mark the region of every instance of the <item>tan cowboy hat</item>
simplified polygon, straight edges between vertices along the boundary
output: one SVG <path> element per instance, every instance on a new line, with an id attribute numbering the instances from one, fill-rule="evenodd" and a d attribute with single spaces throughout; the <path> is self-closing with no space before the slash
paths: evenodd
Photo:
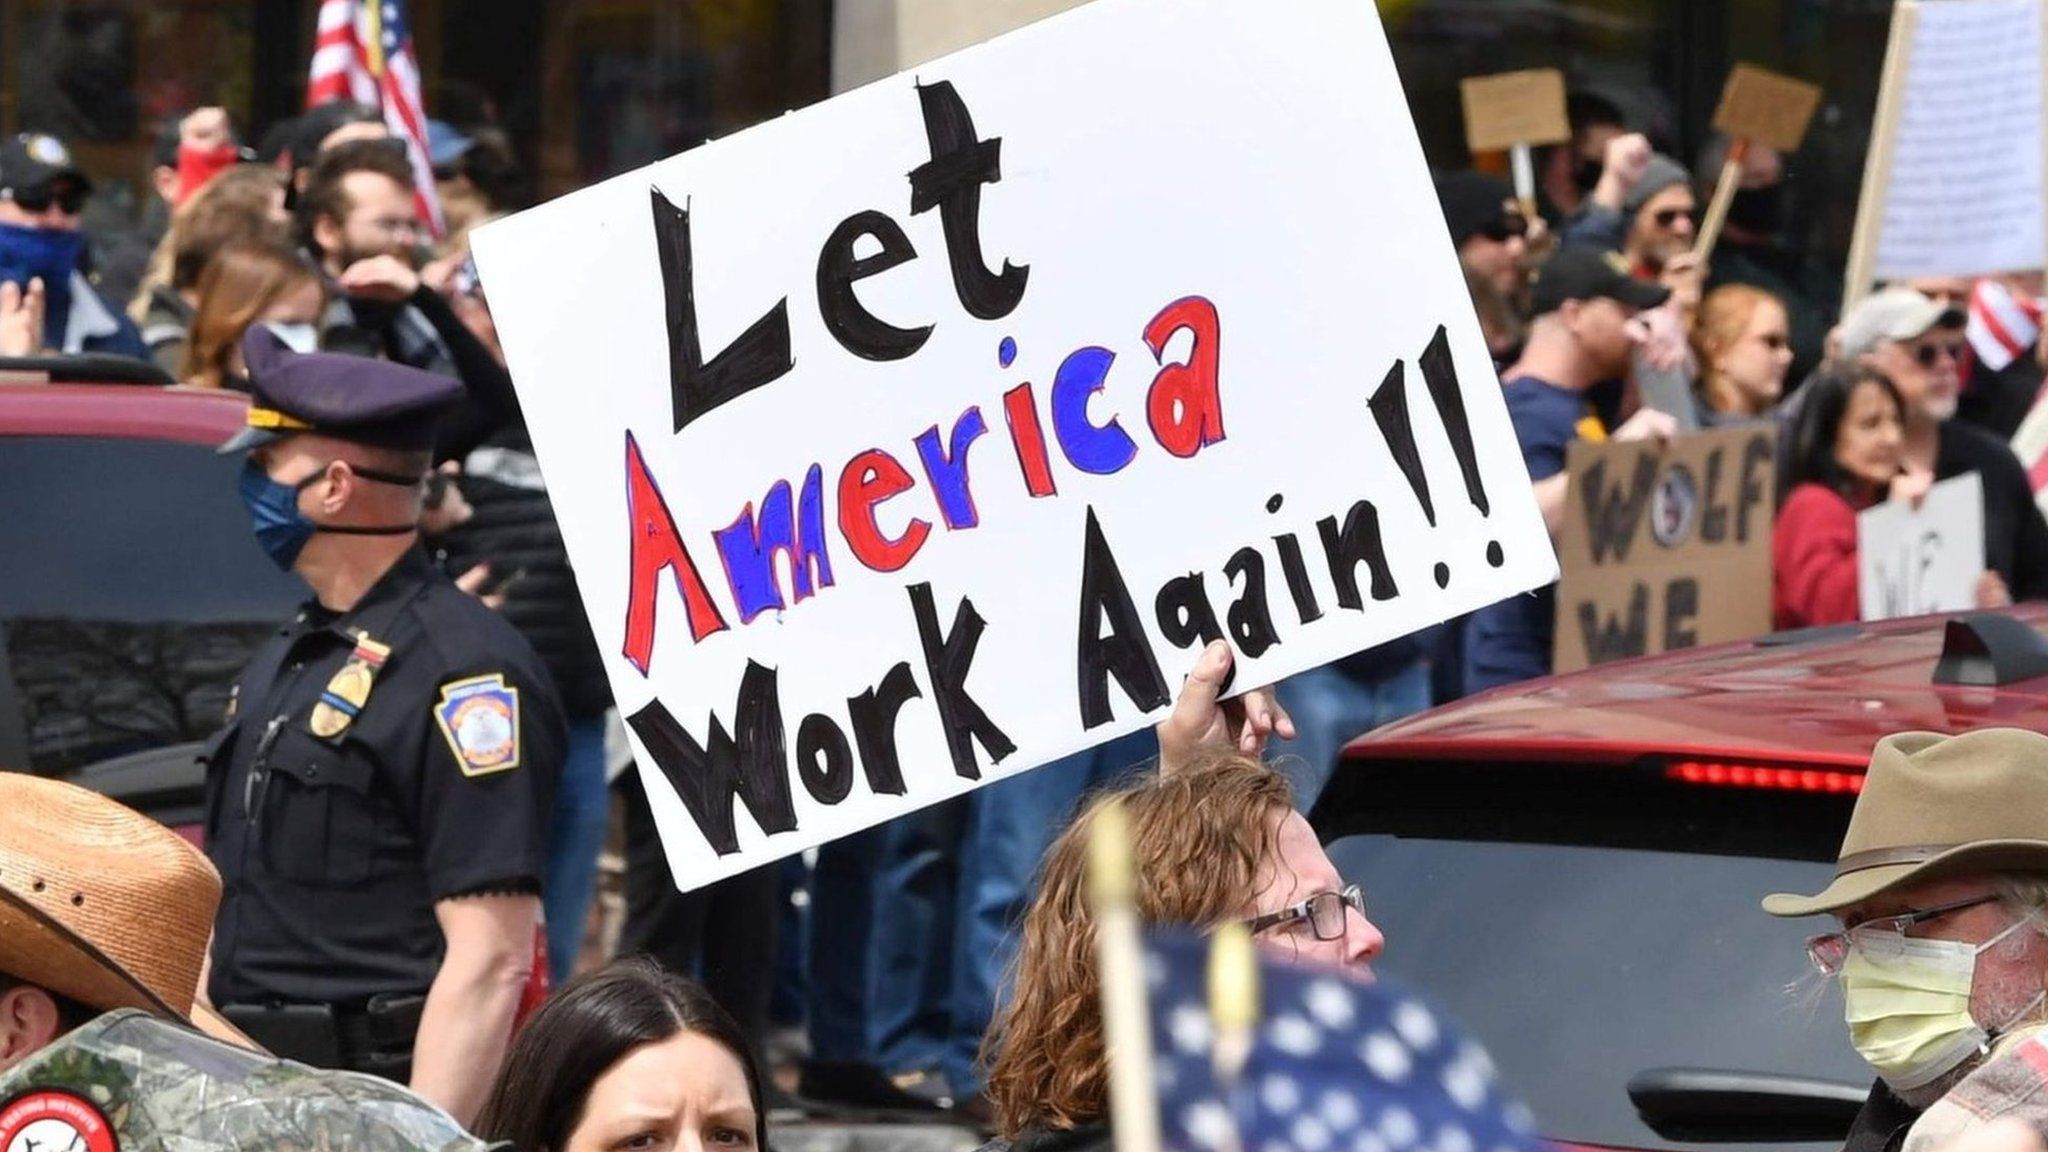
<path id="1" fill-rule="evenodd" d="M 2048 873 L 2048 736 L 2019 729 L 1997 728 L 1952 735 L 1911 731 L 1883 738 L 1876 746 L 1840 852 L 1833 881 L 1817 895 L 1773 894 L 1762 900 L 1764 911 L 1776 916 L 1797 917 L 1836 911 L 1898 887 L 1956 875 L 2007 872 Z"/>
<path id="2" fill-rule="evenodd" d="M 219 875 L 204 855 L 169 828 L 100 794 L 70 784 L 15 772 L 0 771 L 0 972 L 102 1011 L 132 1007 L 204 1027 L 211 1012 L 194 1013 L 197 986 L 221 892 Z M 226 1040 L 241 1036 L 228 1027 Z"/>

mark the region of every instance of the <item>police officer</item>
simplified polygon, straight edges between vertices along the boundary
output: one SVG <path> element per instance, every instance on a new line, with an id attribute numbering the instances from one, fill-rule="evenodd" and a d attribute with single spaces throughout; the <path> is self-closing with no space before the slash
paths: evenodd
<path id="1" fill-rule="evenodd" d="M 462 396 L 457 381 L 400 365 L 334 354 L 293 354 L 266 327 L 254 326 L 242 344 L 253 388 L 247 427 L 221 450 L 249 452 L 239 487 L 264 552 L 310 584 L 315 596 L 260 649 L 237 684 L 227 727 L 207 746 L 207 848 L 225 883 L 210 965 L 211 1002 L 272 1051 L 312 1064 L 377 1073 L 405 1083 L 467 1124 L 499 1066 L 534 955 L 546 831 L 566 736 L 555 692 L 534 652 L 511 626 L 436 571 L 420 545 L 416 527 L 437 414 Z"/>

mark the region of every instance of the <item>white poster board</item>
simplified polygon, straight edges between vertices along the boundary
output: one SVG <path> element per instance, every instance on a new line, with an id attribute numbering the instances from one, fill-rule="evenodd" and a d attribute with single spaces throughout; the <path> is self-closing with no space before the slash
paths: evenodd
<path id="1" fill-rule="evenodd" d="M 1886 501 L 1857 515 L 1861 619 L 1868 621 L 1974 608 L 1976 585 L 1985 568 L 1983 485 L 1980 476 L 1973 472 L 1935 484 L 1917 510 L 1901 500 Z"/>
<path id="2" fill-rule="evenodd" d="M 1873 275 L 1877 280 L 1970 275 L 2041 268 L 2048 241 L 2044 234 L 2042 83 L 2042 0 L 1901 0 L 1911 5 L 1910 32 L 1890 144 L 1888 179 L 1883 192 Z"/>
<path id="3" fill-rule="evenodd" d="M 1554 580 L 1557 569 L 1373 6 L 1352 0 L 1290 0 L 1284 16 L 1253 0 L 1103 0 L 483 228 L 474 249 L 581 590 L 678 882 L 693 888 L 1142 727 L 1161 715 L 1206 638 L 1228 637 L 1240 658 L 1235 688 L 1260 685 Z"/>

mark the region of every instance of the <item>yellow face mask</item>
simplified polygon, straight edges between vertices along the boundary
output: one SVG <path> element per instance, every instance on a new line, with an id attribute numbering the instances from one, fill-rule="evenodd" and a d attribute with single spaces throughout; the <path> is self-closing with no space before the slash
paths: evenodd
<path id="1" fill-rule="evenodd" d="M 1980 945 L 1883 934 L 1866 939 L 1854 938 L 1840 973 L 1845 992 L 1846 1018 L 1853 1046 L 1893 1089 L 1910 1090 L 1922 1087 L 1958 1066 L 1971 1055 L 1987 1050 L 1991 1035 L 1969 1012 L 1976 957 L 2028 923 L 2024 918 Z M 2039 996 L 2021 1015 L 2043 1001 Z"/>

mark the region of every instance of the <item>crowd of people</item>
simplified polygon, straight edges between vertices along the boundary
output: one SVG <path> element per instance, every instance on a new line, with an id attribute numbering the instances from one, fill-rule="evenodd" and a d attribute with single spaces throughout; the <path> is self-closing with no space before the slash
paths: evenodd
<path id="1" fill-rule="evenodd" d="M 0 776 L 0 1069 L 103 1011 L 136 1007 L 301 1061 L 403 1081 L 481 1135 L 527 1149 L 766 1145 L 768 1113 L 786 1099 L 768 1067 L 793 1063 L 795 1095 L 816 1105 L 980 1123 L 1017 1151 L 1107 1147 L 1107 1066 L 1081 860 L 1095 815 L 1113 798 L 1131 818 L 1143 919 L 1208 927 L 1237 919 L 1280 958 L 1364 970 L 1388 943 L 1303 820 L 1349 736 L 1459 695 L 1544 674 L 1551 668 L 1553 598 L 1519 597 L 1223 704 L 1230 648 L 1211 646 L 1158 730 L 1125 737 L 728 881 L 679 893 L 637 776 L 607 771 L 605 679 L 467 244 L 470 228 L 525 201 L 514 149 L 489 125 L 433 126 L 432 162 L 447 235 L 425 233 L 413 166 L 376 111 L 342 101 L 317 107 L 248 148 L 220 108 L 196 110 L 168 126 L 151 160 L 163 229 L 123 277 L 79 228 L 93 184 L 59 140 L 29 133 L 0 145 L 0 357 L 105 354 L 150 363 L 176 384 L 248 395 L 240 492 L 262 551 L 314 593 L 242 672 L 224 728 L 207 746 L 206 855 L 111 802 L 55 782 Z M 2042 386 L 2038 349 L 1997 356 L 1970 322 L 1973 309 L 2038 309 L 2039 276 L 1883 286 L 1842 314 L 1831 280 L 1782 241 L 1784 159 L 1751 146 L 1720 243 L 1695 251 L 1705 186 L 1603 100 L 1573 98 L 1574 139 L 1540 158 L 1541 211 L 1531 214 L 1504 180 L 1470 170 L 1440 175 L 1436 188 L 1546 524 L 1562 528 L 1574 441 L 1670 440 L 1685 428 L 1774 421 L 1784 445 L 1772 615 L 1781 628 L 1857 618 L 1856 512 L 1970 472 L 1983 479 L 1986 535 L 1980 606 L 2048 597 L 2048 528 L 2008 441 Z M 1879 746 L 1830 890 L 1812 898 L 1772 897 L 1774 915 L 1836 914 L 1845 931 L 1815 939 L 1813 961 L 1848 987 L 1852 1040 L 1881 1074 L 1851 1150 L 1943 1147 L 1986 1111 L 1951 1094 L 2034 1085 L 2004 1042 L 2048 1025 L 2048 798 L 2022 769 L 2048 752 L 2039 735 L 1987 731 L 1946 740 L 1902 734 Z M 623 811 L 626 913 L 614 963 L 585 956 L 598 864 L 614 799 Z M 1685 412 L 1646 402 L 1646 373 L 1683 377 Z M 129 856 L 65 871 L 64 846 L 84 841 Z M 1716 141 L 1697 171 L 1717 173 L 1727 149 Z"/>

